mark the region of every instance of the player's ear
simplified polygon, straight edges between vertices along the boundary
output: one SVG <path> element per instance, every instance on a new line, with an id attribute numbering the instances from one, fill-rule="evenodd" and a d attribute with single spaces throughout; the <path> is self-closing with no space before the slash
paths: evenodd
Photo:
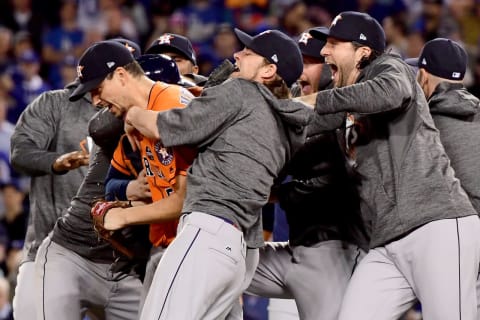
<path id="1" fill-rule="evenodd" d="M 194 74 L 198 74 L 199 70 L 199 67 L 197 65 L 193 65 L 192 68 L 192 73 Z"/>
<path id="2" fill-rule="evenodd" d="M 274 77 L 277 71 L 277 67 L 275 64 L 271 63 L 265 65 L 261 68 L 262 76 L 265 78 L 269 79 Z"/>

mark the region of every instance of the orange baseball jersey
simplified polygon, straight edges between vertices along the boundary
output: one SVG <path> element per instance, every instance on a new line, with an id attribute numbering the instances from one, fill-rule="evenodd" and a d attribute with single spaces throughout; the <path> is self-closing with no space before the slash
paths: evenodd
<path id="1" fill-rule="evenodd" d="M 140 145 L 141 160 L 145 171 L 152 195 L 152 200 L 157 201 L 169 196 L 173 191 L 173 185 L 175 184 L 177 175 L 185 175 L 188 168 L 193 161 L 197 153 L 195 149 L 182 146 L 165 148 L 159 140 L 155 140 L 143 137 L 139 139 Z M 178 86 L 174 86 L 159 82 L 157 82 L 152 88 L 149 99 L 147 109 L 157 111 L 162 111 L 178 107 L 184 107 L 192 97 L 188 91 Z M 149 238 L 153 245 L 158 246 L 166 246 L 175 238 L 178 221 L 172 221 L 161 223 L 151 224 L 150 229 Z M 115 169 L 126 175 L 138 175 L 127 156 L 121 142 L 119 143 L 114 153 L 111 164 Z"/>

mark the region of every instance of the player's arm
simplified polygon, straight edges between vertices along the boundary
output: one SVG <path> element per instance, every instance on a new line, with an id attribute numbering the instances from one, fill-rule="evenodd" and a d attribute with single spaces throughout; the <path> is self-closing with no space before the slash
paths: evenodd
<path id="1" fill-rule="evenodd" d="M 114 208 L 108 211 L 105 217 L 104 224 L 105 228 L 109 230 L 117 230 L 129 225 L 140 224 L 147 224 L 163 222 L 173 220 L 180 217 L 186 190 L 186 176 L 182 175 L 177 175 L 173 193 L 169 196 L 160 200 L 147 205 L 136 206 L 134 202 L 134 207 L 126 208 Z"/>
<path id="2" fill-rule="evenodd" d="M 326 90 L 307 96 L 297 99 L 307 104 L 315 106 L 315 111 L 319 114 L 326 114 L 343 111 L 364 114 L 372 114 L 388 112 L 397 110 L 403 106 L 405 100 L 409 100 L 414 94 L 410 80 L 399 66 L 379 64 L 373 72 L 377 74 L 373 79 L 368 80 L 344 87 Z"/>
<path id="3" fill-rule="evenodd" d="M 24 174 L 32 176 L 38 176 L 48 174 L 65 174 L 69 170 L 77 168 L 82 165 L 88 164 L 88 156 L 79 150 L 64 154 L 49 149 L 50 143 L 56 139 L 57 129 L 61 114 L 61 99 L 65 98 L 62 94 L 57 91 L 49 91 L 43 93 L 30 103 L 22 113 L 11 138 L 11 164 L 15 169 Z"/>
<path id="4" fill-rule="evenodd" d="M 125 130 L 130 137 L 135 130 L 136 130 L 145 137 L 153 139 L 160 140 L 160 134 L 157 125 L 157 117 L 158 111 L 148 110 L 139 107 L 133 106 L 128 111 L 126 115 L 125 122 L 126 123 Z"/>
<path id="5" fill-rule="evenodd" d="M 136 178 L 134 175 L 126 175 L 111 165 L 107 174 L 105 182 L 105 198 L 107 201 L 122 200 L 136 200 L 148 202 L 151 202 L 151 194 L 144 170 L 142 170 Z"/>

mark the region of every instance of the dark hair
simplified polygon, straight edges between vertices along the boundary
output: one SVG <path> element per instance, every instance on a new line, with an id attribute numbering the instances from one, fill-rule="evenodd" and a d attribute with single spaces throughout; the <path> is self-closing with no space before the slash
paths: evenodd
<path id="1" fill-rule="evenodd" d="M 360 70 L 364 69 L 366 67 L 373 61 L 377 58 L 382 55 L 382 52 L 377 51 L 372 48 L 370 48 L 371 50 L 371 54 L 367 57 L 362 57 L 358 63 L 356 67 Z M 366 45 L 353 41 L 351 42 L 355 50 L 356 50 L 361 47 L 366 47 L 364 46 Z"/>
<path id="2" fill-rule="evenodd" d="M 133 61 L 123 66 L 122 67 L 129 73 L 135 77 L 137 77 L 143 75 L 144 75 L 144 71 L 136 60 Z M 106 79 L 112 79 L 114 71 L 107 75 Z"/>

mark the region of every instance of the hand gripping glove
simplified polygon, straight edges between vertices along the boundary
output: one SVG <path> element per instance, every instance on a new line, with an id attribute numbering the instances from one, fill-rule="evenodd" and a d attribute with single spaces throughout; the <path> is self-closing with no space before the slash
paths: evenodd
<path id="1" fill-rule="evenodd" d="M 91 213 L 93 224 L 94 229 L 97 234 L 99 239 L 102 239 L 110 243 L 113 248 L 126 256 L 131 259 L 133 258 L 135 254 L 131 249 L 127 247 L 127 241 L 121 230 L 108 230 L 104 228 L 104 221 L 106 213 L 112 208 L 127 208 L 132 206 L 129 202 L 119 201 L 97 201 L 91 209 Z"/>

